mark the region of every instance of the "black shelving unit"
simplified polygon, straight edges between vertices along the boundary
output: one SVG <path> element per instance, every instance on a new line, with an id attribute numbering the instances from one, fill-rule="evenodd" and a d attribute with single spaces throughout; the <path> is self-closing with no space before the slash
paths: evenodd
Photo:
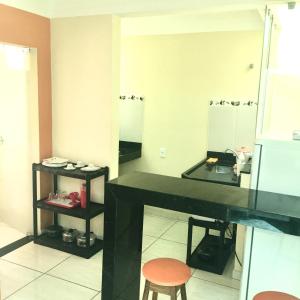
<path id="1" fill-rule="evenodd" d="M 93 246 L 89 246 L 90 236 L 90 223 L 91 219 L 103 213 L 104 211 L 104 205 L 97 203 L 91 201 L 90 196 L 91 181 L 96 178 L 103 176 L 105 181 L 108 181 L 109 175 L 109 167 L 104 167 L 96 171 L 90 172 L 81 171 L 80 169 L 72 170 L 65 170 L 64 167 L 56 168 L 48 167 L 41 164 L 33 164 L 32 167 L 33 191 L 33 219 L 34 243 L 49 247 L 85 258 L 89 258 L 99 251 L 103 249 L 103 241 L 98 238 Z M 37 199 L 37 171 L 49 173 L 53 176 L 53 191 L 55 194 L 58 190 L 58 176 L 62 176 L 67 177 L 84 180 L 86 184 L 86 208 L 75 208 L 69 209 L 56 206 L 50 205 L 45 202 L 46 198 L 42 199 Z M 76 242 L 72 243 L 66 243 L 62 241 L 62 238 L 50 238 L 44 234 L 38 235 L 38 226 L 37 211 L 39 208 L 53 212 L 53 221 L 54 225 L 58 225 L 58 214 L 62 214 L 86 220 L 85 221 L 85 232 L 87 240 L 87 247 L 83 248 L 76 245 Z"/>
<path id="2" fill-rule="evenodd" d="M 188 231 L 187 254 L 186 261 L 190 267 L 222 275 L 229 258 L 235 250 L 236 236 L 237 225 L 235 223 L 233 226 L 233 230 L 231 238 L 226 238 L 225 235 L 228 228 L 229 224 L 228 222 L 211 221 L 207 221 L 196 219 L 190 216 L 189 220 Z M 192 248 L 193 226 L 197 226 L 205 228 L 205 234 L 203 238 L 197 246 L 193 252 Z M 210 228 L 221 233 L 217 236 L 210 234 Z"/>

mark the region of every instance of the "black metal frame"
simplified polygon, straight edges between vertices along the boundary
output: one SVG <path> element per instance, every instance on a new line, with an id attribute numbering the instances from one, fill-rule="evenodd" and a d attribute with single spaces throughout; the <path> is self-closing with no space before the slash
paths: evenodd
<path id="1" fill-rule="evenodd" d="M 104 176 L 104 181 L 107 182 L 109 178 L 109 168 L 105 167 L 93 172 L 85 172 L 77 169 L 75 170 L 66 170 L 63 168 L 52 168 L 44 166 L 41 164 L 33 164 L 32 167 L 33 201 L 33 238 L 35 243 L 53 248 L 86 258 L 90 257 L 103 248 L 103 241 L 98 239 L 93 247 L 90 247 L 90 220 L 94 217 L 104 212 L 104 205 L 92 202 L 90 196 L 91 180 L 99 177 Z M 48 205 L 44 203 L 45 199 L 39 200 L 37 198 L 37 171 L 49 173 L 53 175 L 53 192 L 57 194 L 58 188 L 58 176 L 63 176 L 85 180 L 86 184 L 86 209 L 80 208 L 69 209 L 59 208 L 55 206 Z M 74 244 L 64 244 L 61 239 L 48 238 L 44 235 L 38 235 L 38 227 L 37 210 L 40 209 L 45 209 L 53 212 L 53 221 L 54 225 L 58 225 L 58 214 L 70 215 L 74 217 L 80 218 L 85 220 L 85 231 L 87 244 L 85 249 L 78 247 Z"/>
<path id="2" fill-rule="evenodd" d="M 231 238 L 226 238 L 226 231 L 230 223 L 221 221 L 208 221 L 197 219 L 190 217 L 188 224 L 187 252 L 186 259 L 186 263 L 191 267 L 200 269 L 218 274 L 223 274 L 224 269 L 228 260 L 230 256 L 235 250 L 236 237 L 237 225 L 233 223 L 233 229 Z M 217 248 L 217 254 L 215 259 L 208 261 L 200 258 L 198 254 L 200 249 L 208 245 L 208 244 L 213 245 Z M 193 230 L 193 226 L 196 226 L 205 228 L 205 235 L 193 252 L 192 250 Z M 216 230 L 220 232 L 220 236 L 210 235 L 210 229 Z"/>

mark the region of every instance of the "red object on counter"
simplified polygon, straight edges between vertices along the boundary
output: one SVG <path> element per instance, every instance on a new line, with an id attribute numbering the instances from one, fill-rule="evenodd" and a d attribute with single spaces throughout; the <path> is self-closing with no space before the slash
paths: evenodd
<path id="1" fill-rule="evenodd" d="M 84 182 L 81 186 L 80 194 L 80 198 L 81 208 L 86 208 L 86 185 Z"/>

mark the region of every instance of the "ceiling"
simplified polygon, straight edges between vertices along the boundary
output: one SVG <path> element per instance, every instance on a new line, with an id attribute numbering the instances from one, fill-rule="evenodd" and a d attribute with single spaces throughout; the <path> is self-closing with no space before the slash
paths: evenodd
<path id="1" fill-rule="evenodd" d="M 260 14 L 258 10 L 245 10 L 241 11 L 215 12 L 208 13 L 180 14 L 167 14 L 154 16 L 130 17 L 122 18 L 121 28 L 122 36 L 150 35 L 173 34 L 195 33 L 204 32 L 238 31 L 263 31 L 264 25 L 264 15 Z"/>
<path id="2" fill-rule="evenodd" d="M 185 12 L 196 12 L 194 11 L 209 12 L 237 10 L 263 9 L 267 1 L 265 0 L 0 0 L 0 3 L 15 7 L 44 16 L 51 18 L 65 17 L 106 14 L 114 14 L 123 16 L 134 15 L 155 15 L 159 14 Z M 283 2 L 280 0 L 275 0 L 274 2 Z"/>

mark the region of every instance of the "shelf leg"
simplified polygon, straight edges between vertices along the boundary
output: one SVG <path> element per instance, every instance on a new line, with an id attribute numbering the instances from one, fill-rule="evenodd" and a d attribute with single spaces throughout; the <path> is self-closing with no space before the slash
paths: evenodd
<path id="1" fill-rule="evenodd" d="M 55 195 L 58 191 L 58 179 L 57 175 L 53 175 L 53 189 Z M 59 225 L 58 224 L 58 215 L 57 213 L 53 213 L 53 221 L 55 226 Z"/>
<path id="2" fill-rule="evenodd" d="M 90 210 L 90 189 L 91 187 L 90 180 L 86 180 L 86 211 L 89 212 Z M 88 249 L 90 246 L 90 219 L 88 218 L 86 218 L 86 245 Z"/>
<path id="3" fill-rule="evenodd" d="M 56 225 L 57 227 L 58 223 L 58 214 L 54 212 L 53 215 L 53 217 L 54 225 Z"/>
<path id="4" fill-rule="evenodd" d="M 53 175 L 53 192 L 56 193 L 58 192 L 58 180 L 57 175 Z"/>
<path id="5" fill-rule="evenodd" d="M 88 249 L 90 246 L 90 220 L 86 220 L 86 241 L 87 245 L 86 245 Z"/>
<path id="6" fill-rule="evenodd" d="M 32 176 L 33 192 L 33 228 L 34 240 L 36 240 L 38 235 L 38 231 L 37 216 L 37 205 L 36 207 L 37 199 L 37 173 L 34 169 L 32 172 Z"/>

